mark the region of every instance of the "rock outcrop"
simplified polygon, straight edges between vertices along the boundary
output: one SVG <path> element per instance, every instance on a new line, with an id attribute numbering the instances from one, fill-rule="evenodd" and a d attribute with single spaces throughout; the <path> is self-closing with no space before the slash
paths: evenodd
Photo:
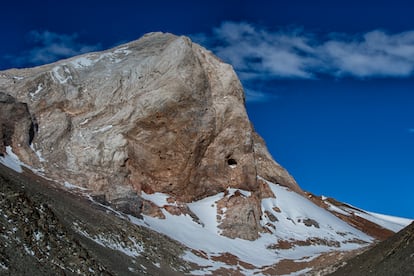
<path id="1" fill-rule="evenodd" d="M 159 192 L 168 194 L 178 202 L 189 202 L 222 192 L 229 188 L 236 188 L 252 192 L 250 199 L 229 199 L 231 206 L 244 206 L 237 209 L 237 215 L 228 214 L 223 233 L 229 236 L 255 239 L 261 229 L 259 222 L 260 212 L 260 199 L 266 196 L 266 191 L 262 191 L 258 175 L 268 180 L 288 187 L 299 193 L 303 193 L 292 177 L 272 159 L 263 141 L 254 130 L 245 111 L 243 88 L 231 66 L 221 61 L 210 52 L 186 38 L 162 33 L 151 33 L 136 41 L 102 52 L 89 54 L 30 69 L 14 69 L 0 72 L 0 103 L 2 107 L 0 115 L 2 141 L 0 152 L 4 152 L 4 146 L 11 146 L 22 161 L 32 167 L 43 171 L 48 177 L 61 182 L 66 181 L 89 189 L 109 202 L 127 202 L 127 208 L 142 208 L 141 192 L 150 193 Z M 247 230 L 234 234 L 231 229 L 242 222 Z M 10 121 L 11 110 L 18 110 L 19 116 Z"/>

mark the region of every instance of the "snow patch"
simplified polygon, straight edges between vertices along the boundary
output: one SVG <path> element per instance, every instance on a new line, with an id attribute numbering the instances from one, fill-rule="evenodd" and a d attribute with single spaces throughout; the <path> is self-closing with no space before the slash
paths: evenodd
<path id="1" fill-rule="evenodd" d="M 241 189 L 229 188 L 227 188 L 228 193 L 228 197 L 231 197 L 232 196 L 237 192 L 241 193 L 244 197 L 249 197 L 251 196 L 251 192 L 250 191 L 246 191 Z"/>
<path id="2" fill-rule="evenodd" d="M 167 199 L 170 197 L 169 195 L 157 192 L 152 194 L 146 194 L 146 193 L 142 191 L 141 193 L 141 197 L 144 199 L 153 203 L 159 207 L 163 207 L 164 205 L 168 205 Z"/>
<path id="3" fill-rule="evenodd" d="M 64 183 L 64 187 L 70 189 L 74 189 L 87 190 L 86 188 L 72 184 L 66 181 Z"/>
<path id="4" fill-rule="evenodd" d="M 367 220 L 383 227 L 394 232 L 397 232 L 401 230 L 410 224 L 413 220 L 402 218 L 400 218 L 374 213 L 362 211 L 354 210 L 353 211 L 354 214 Z"/>
<path id="5" fill-rule="evenodd" d="M 96 243 L 100 245 L 123 253 L 131 257 L 136 257 L 140 256 L 143 251 L 144 253 L 144 247 L 132 237 L 128 237 L 132 244 L 131 246 L 127 246 L 123 240 L 117 235 L 110 235 L 106 236 L 100 233 L 96 235 L 91 235 L 85 231 L 80 229 L 81 228 L 75 227 L 76 231 L 86 237 L 92 240 Z"/>
<path id="6" fill-rule="evenodd" d="M 398 217 L 381 214 L 376 213 L 372 212 L 366 212 L 373 216 L 386 221 L 397 224 L 401 225 L 401 226 L 405 227 L 411 224 L 414 220 L 412 219 Z"/>
<path id="7" fill-rule="evenodd" d="M 322 196 L 324 203 L 328 205 L 328 210 L 348 216 L 355 215 L 378 225 L 393 232 L 397 232 L 401 230 L 413 222 L 414 220 L 411 219 L 392 216 L 380 214 L 363 210 L 353 206 L 349 204 L 346 204 L 351 207 L 343 206 L 339 207 L 332 204 L 326 200 L 329 198 Z"/>
<path id="8" fill-rule="evenodd" d="M 42 84 L 38 84 L 36 91 L 32 93 L 30 93 L 30 96 L 33 98 L 39 93 L 43 90 L 43 86 Z"/>
<path id="9" fill-rule="evenodd" d="M 130 50 L 128 50 L 128 47 L 122 47 L 117 49 L 113 52 L 116 54 L 122 54 L 127 55 L 133 52 Z"/>
<path id="10" fill-rule="evenodd" d="M 27 254 L 31 255 L 32 256 L 36 255 L 35 254 L 35 252 L 31 249 L 25 244 L 24 243 L 24 248 Z"/>
<path id="11" fill-rule="evenodd" d="M 0 269 L 3 270 L 8 270 L 7 264 L 6 266 L 4 263 L 0 262 Z"/>
<path id="12" fill-rule="evenodd" d="M 86 119 L 80 123 L 80 125 L 84 125 L 89 122 L 89 118 Z"/>
<path id="13" fill-rule="evenodd" d="M 113 127 L 112 125 L 108 125 L 103 127 L 102 127 L 99 129 L 93 131 L 93 133 L 103 132 L 107 131 Z"/>
<path id="14" fill-rule="evenodd" d="M 224 193 L 219 193 L 219 194 L 205 198 L 196 202 L 191 203 L 187 204 L 189 208 L 199 219 L 202 222 L 205 229 L 207 231 L 214 234 L 220 234 L 220 229 L 218 228 L 217 215 L 217 206 L 216 202 L 223 198 Z"/>
<path id="15" fill-rule="evenodd" d="M 295 276 L 306 275 L 306 273 L 311 271 L 313 269 L 311 268 L 306 268 L 304 269 L 299 271 L 293 272 L 289 274 L 285 274 L 284 276 Z"/>
<path id="16" fill-rule="evenodd" d="M 342 248 L 346 245 L 348 240 L 357 238 L 368 243 L 372 241 L 372 238 L 364 233 L 352 227 L 332 214 L 328 211 L 316 205 L 306 198 L 282 186 L 266 181 L 277 198 L 267 198 L 262 200 L 262 210 L 270 213 L 277 218 L 277 222 L 269 222 L 274 224 L 277 230 L 276 236 L 280 239 L 285 240 L 293 239 L 302 240 L 315 237 L 324 240 L 340 241 Z M 304 221 L 309 221 L 313 224 L 318 225 L 307 226 Z M 275 211 L 272 207 L 277 207 L 281 212 Z"/>
<path id="17" fill-rule="evenodd" d="M 46 162 L 46 161 L 42 156 L 40 148 L 39 150 L 35 150 L 35 148 L 33 142 L 30 146 L 30 147 L 35 153 L 38 158 L 40 162 Z"/>
<path id="18" fill-rule="evenodd" d="M 349 216 L 351 215 L 347 212 L 336 206 L 332 204 L 328 201 L 328 197 L 324 196 L 321 196 L 322 201 L 328 206 L 328 210 L 331 211 L 347 216 Z"/>
<path id="19" fill-rule="evenodd" d="M 15 154 L 14 153 L 11 146 L 6 146 L 6 154 L 3 158 L 3 156 L 0 156 L 0 163 L 19 173 L 22 173 L 22 168 L 23 162 L 20 161 L 19 157 Z"/>
<path id="20" fill-rule="evenodd" d="M 72 79 L 72 76 L 69 75 L 68 77 L 64 78 L 64 77 L 60 75 L 59 70 L 62 67 L 57 66 L 52 69 L 53 76 L 58 80 L 60 84 L 64 84 L 70 79 Z M 66 73 L 70 73 L 68 69 L 66 67 L 64 70 Z"/>
<path id="21" fill-rule="evenodd" d="M 71 61 L 72 66 L 77 69 L 81 69 L 85 67 L 88 67 L 94 64 L 94 61 L 90 59 L 86 56 L 83 56 Z"/>
<path id="22" fill-rule="evenodd" d="M 41 240 L 43 237 L 44 236 L 43 233 L 42 233 L 38 231 L 37 230 L 34 234 L 34 236 L 36 240 L 37 241 Z"/>

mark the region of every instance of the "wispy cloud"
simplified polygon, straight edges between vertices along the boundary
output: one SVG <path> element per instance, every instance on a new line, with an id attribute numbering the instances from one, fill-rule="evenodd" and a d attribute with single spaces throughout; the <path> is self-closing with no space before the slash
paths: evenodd
<path id="1" fill-rule="evenodd" d="M 263 27 L 243 22 L 224 22 L 217 28 L 213 29 L 210 34 L 199 34 L 193 38 L 211 49 L 219 56 L 233 65 L 243 79 L 268 78 L 297 78 L 301 79 L 314 78 L 321 74 L 337 77 L 373 78 L 378 77 L 407 77 L 414 74 L 414 31 L 392 34 L 377 30 L 362 34 L 328 34 L 322 37 L 312 33 L 307 33 L 300 29 L 272 31 Z"/>
<path id="2" fill-rule="evenodd" d="M 414 128 L 410 128 L 409 127 L 408 132 L 414 134 Z"/>
<path id="3" fill-rule="evenodd" d="M 322 34 L 309 33 L 300 28 L 294 29 L 272 31 L 262 26 L 243 22 L 225 22 L 208 33 L 203 33 L 192 36 L 193 40 L 209 48 L 216 54 L 235 68 L 246 89 L 246 98 L 248 102 L 267 100 L 268 94 L 259 91 L 257 84 L 261 86 L 269 80 L 282 79 L 316 79 L 322 76 L 335 78 L 350 77 L 361 79 L 370 78 L 402 78 L 414 75 L 414 31 L 391 34 L 381 30 L 375 30 L 360 34 L 340 34 L 336 33 Z"/>
<path id="4" fill-rule="evenodd" d="M 13 56 L 9 55 L 5 57 L 13 66 L 27 66 L 38 65 L 52 62 L 60 59 L 69 57 L 88 52 L 99 50 L 102 46 L 100 44 L 90 45 L 79 41 L 79 36 L 77 33 L 69 34 L 61 34 L 48 31 L 39 31 L 33 30 L 28 35 L 28 43 L 32 46 L 30 50 L 25 51 L 17 56 Z"/>
<path id="5" fill-rule="evenodd" d="M 351 36 L 345 37 L 345 40 L 330 40 L 320 45 L 318 56 L 327 66 L 327 73 L 339 75 L 349 75 L 359 77 L 407 77 L 413 75 L 414 63 L 414 31 L 412 31 L 396 34 L 388 34 L 382 31 L 376 30 L 360 36 Z"/>

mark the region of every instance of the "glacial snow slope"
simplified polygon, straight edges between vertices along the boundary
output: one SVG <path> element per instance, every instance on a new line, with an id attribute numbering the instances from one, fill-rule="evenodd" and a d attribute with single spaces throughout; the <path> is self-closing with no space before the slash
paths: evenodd
<path id="1" fill-rule="evenodd" d="M 145 215 L 141 218 L 110 211 L 139 226 L 143 226 L 165 235 L 183 244 L 185 248 L 181 256 L 183 262 L 194 263 L 189 273 L 195 275 L 205 275 L 223 272 L 232 274 L 238 272 L 247 275 L 259 274 L 270 275 L 280 272 L 290 273 L 299 271 L 303 273 L 311 271 L 316 267 L 322 266 L 321 259 L 326 256 L 334 256 L 340 260 L 341 256 L 340 252 L 344 252 L 361 249 L 372 243 L 375 239 L 333 215 L 330 211 L 343 212 L 358 212 L 358 215 L 385 227 L 403 227 L 405 223 L 410 224 L 410 220 L 370 213 L 354 208 L 343 208 L 339 210 L 332 206 L 326 209 L 319 207 L 310 200 L 290 190 L 289 188 L 265 181 L 274 195 L 263 199 L 261 205 L 262 215 L 260 221 L 265 230 L 257 240 L 252 241 L 240 239 L 233 239 L 223 236 L 219 225 L 225 214 L 225 210 L 221 209 L 221 202 L 232 197 L 240 197 L 247 198 L 251 196 L 251 192 L 230 188 L 223 192 L 185 205 L 171 200 L 171 196 L 167 194 L 157 193 L 150 194 L 142 193 L 142 198 L 158 207 L 162 215 L 157 217 Z M 133 242 L 131 247 L 125 249 L 98 234 L 91 236 L 85 231 L 77 231 L 102 246 L 119 251 L 133 258 L 142 254 L 143 247 Z M 28 170 L 22 167 L 22 163 L 11 149 L 7 149 L 10 154 L 0 158 L 0 162 L 19 173 Z M 62 183 L 61 187 L 88 197 L 88 191 L 67 183 Z M 34 171 L 38 176 L 43 173 Z"/>

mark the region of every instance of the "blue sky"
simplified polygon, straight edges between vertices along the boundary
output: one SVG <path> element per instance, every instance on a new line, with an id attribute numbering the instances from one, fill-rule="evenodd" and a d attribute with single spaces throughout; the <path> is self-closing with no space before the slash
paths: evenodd
<path id="1" fill-rule="evenodd" d="M 148 32 L 161 31 L 190 36 L 194 40 L 200 43 L 234 66 L 245 88 L 249 115 L 256 129 L 264 138 L 272 155 L 293 175 L 303 189 L 335 198 L 370 211 L 413 218 L 414 168 L 414 35 L 413 5 L 408 1 L 211 1 L 126 1 L 75 1 L 10 1 L 3 3 L 0 13 L 0 32 L 3 38 L 0 47 L 0 69 L 38 65 L 81 53 L 104 49 L 135 39 Z"/>

